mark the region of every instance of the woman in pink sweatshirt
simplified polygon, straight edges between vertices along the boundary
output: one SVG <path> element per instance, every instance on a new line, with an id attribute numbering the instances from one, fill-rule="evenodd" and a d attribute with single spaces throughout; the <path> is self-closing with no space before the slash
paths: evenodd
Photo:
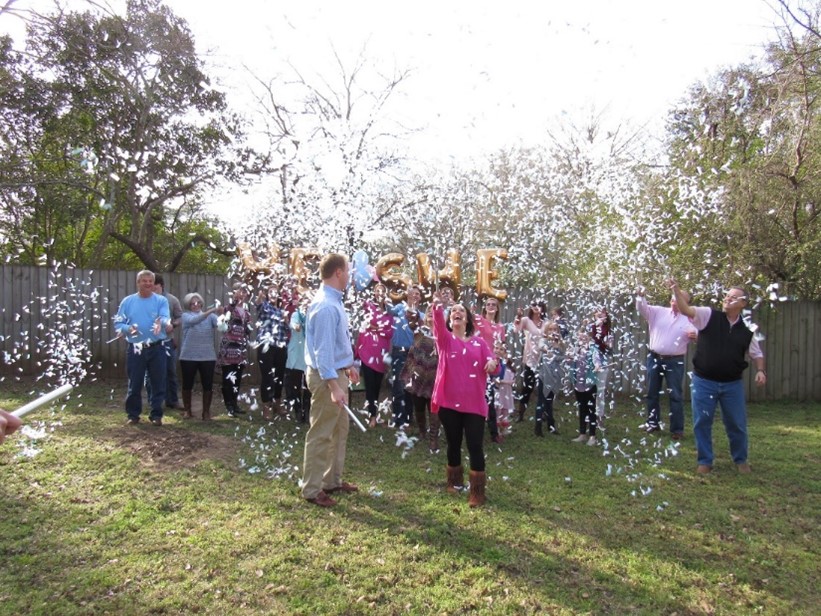
<path id="1" fill-rule="evenodd" d="M 433 328 L 439 360 L 431 403 L 431 411 L 438 414 L 446 436 L 448 464 L 447 469 L 447 491 L 456 494 L 463 488 L 464 480 L 461 458 L 461 448 L 463 437 L 467 445 L 470 463 L 470 487 L 469 506 L 474 507 L 484 505 L 486 479 L 483 446 L 484 426 L 488 411 L 485 393 L 488 374 L 495 374 L 499 366 L 492 350 L 482 338 L 474 335 L 475 329 L 472 314 L 461 304 L 453 304 L 446 319 L 441 300 L 437 292 L 433 299 Z"/>

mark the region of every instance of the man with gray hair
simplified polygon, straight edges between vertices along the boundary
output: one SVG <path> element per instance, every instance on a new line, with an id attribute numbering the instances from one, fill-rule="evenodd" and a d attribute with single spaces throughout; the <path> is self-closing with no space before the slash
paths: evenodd
<path id="1" fill-rule="evenodd" d="M 114 319 L 115 329 L 127 342 L 126 368 L 128 377 L 128 392 L 125 404 L 128 423 L 133 425 L 139 423 L 142 410 L 142 386 L 147 374 L 151 384 L 150 420 L 153 425 L 162 426 L 163 404 L 165 397 L 166 365 L 166 353 L 163 342 L 173 330 L 167 298 L 154 293 L 155 274 L 148 270 L 142 270 L 136 275 L 137 293 L 127 296 L 121 303 Z"/>
<path id="2" fill-rule="evenodd" d="M 740 473 L 751 473 L 748 461 L 748 439 L 746 409 L 742 374 L 749 364 L 744 360 L 747 353 L 756 365 L 755 383 L 759 386 L 767 384 L 764 357 L 752 330 L 743 322 L 742 313 L 748 302 L 747 292 L 741 287 L 730 287 L 723 298 L 723 311 L 705 307 L 691 307 L 687 295 L 672 278 L 668 283 L 673 292 L 680 312 L 690 318 L 695 328 L 699 331 L 691 381 L 691 400 L 693 416 L 693 426 L 698 458 L 697 474 L 709 474 L 713 468 L 712 427 L 717 406 L 721 404 L 721 415 L 729 442 L 732 459 Z"/>

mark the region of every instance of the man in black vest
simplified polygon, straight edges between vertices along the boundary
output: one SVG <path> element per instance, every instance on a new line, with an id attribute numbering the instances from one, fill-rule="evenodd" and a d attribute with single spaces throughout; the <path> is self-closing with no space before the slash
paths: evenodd
<path id="1" fill-rule="evenodd" d="M 675 296 L 679 311 L 690 318 L 698 333 L 696 352 L 693 361 L 694 370 L 691 382 L 691 401 L 693 413 L 693 428 L 698 454 L 698 474 L 711 473 L 713 463 L 712 428 L 717 403 L 721 405 L 723 419 L 732 457 L 740 473 L 749 473 L 746 410 L 742 374 L 747 365 L 745 355 L 749 354 L 756 367 L 755 383 L 762 387 L 766 382 L 765 362 L 759 344 L 741 317 L 742 312 L 748 303 L 747 293 L 742 287 L 730 287 L 723 300 L 723 311 L 689 305 L 687 294 L 680 289 L 674 279 L 668 282 Z"/>

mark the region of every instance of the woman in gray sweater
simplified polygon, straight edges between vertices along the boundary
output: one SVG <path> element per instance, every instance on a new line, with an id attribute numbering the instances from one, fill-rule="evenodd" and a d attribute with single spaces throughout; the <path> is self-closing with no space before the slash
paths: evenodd
<path id="1" fill-rule="evenodd" d="M 184 409 L 183 418 L 193 418 L 191 402 L 193 385 L 197 373 L 199 373 L 203 391 L 202 420 L 209 420 L 216 358 L 214 332 L 218 325 L 217 314 L 222 314 L 224 308 L 215 306 L 203 312 L 203 297 L 197 293 L 189 293 L 183 298 L 182 339 L 179 355 L 182 375 L 182 393 Z"/>

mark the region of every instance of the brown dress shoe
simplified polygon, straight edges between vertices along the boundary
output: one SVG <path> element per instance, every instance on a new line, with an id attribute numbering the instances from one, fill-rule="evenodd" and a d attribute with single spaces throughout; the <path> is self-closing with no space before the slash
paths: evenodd
<path id="1" fill-rule="evenodd" d="M 322 507 L 331 507 L 337 504 L 335 500 L 328 496 L 324 491 L 320 491 L 315 498 L 306 499 L 308 502 Z"/>
<path id="2" fill-rule="evenodd" d="M 696 471 L 699 474 L 708 474 L 712 471 L 712 467 L 708 465 L 698 465 Z"/>
<path id="3" fill-rule="evenodd" d="M 343 481 L 340 485 L 332 488 L 325 488 L 324 492 L 328 494 L 338 492 L 351 493 L 356 492 L 360 489 L 356 485 Z"/>

